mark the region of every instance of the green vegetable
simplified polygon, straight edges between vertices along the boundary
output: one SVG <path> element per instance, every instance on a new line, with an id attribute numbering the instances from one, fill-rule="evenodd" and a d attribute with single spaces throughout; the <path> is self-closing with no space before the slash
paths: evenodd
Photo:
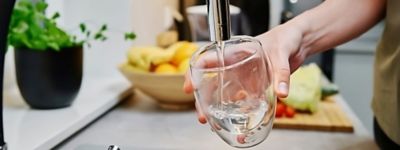
<path id="1" fill-rule="evenodd" d="M 300 68 L 291 75 L 290 88 L 289 94 L 287 98 L 283 100 L 285 104 L 299 110 L 312 112 L 313 113 L 317 111 L 319 102 L 321 98 L 321 72 L 319 68 L 316 64 L 312 64 Z"/>
<path id="2" fill-rule="evenodd" d="M 339 91 L 338 87 L 334 84 L 324 84 L 326 85 L 322 85 L 321 89 L 322 95 L 322 99 L 326 98 L 326 97 L 334 95 L 338 93 L 339 93 Z"/>
<path id="3" fill-rule="evenodd" d="M 48 18 L 45 15 L 45 11 L 48 5 L 44 0 L 38 0 L 35 2 L 28 0 L 20 0 L 16 5 L 13 11 L 11 20 L 9 28 L 8 44 L 16 48 L 27 48 L 42 51 L 50 49 L 53 50 L 58 51 L 63 48 L 73 47 L 77 46 L 81 46 L 84 44 L 90 45 L 89 41 L 91 39 L 103 41 L 107 39 L 104 33 L 107 29 L 107 25 L 103 25 L 98 32 L 95 33 L 93 37 L 91 37 L 91 34 L 84 24 L 80 24 L 80 27 L 82 34 L 86 35 L 86 39 L 81 40 L 77 40 L 76 36 L 68 34 L 67 32 L 57 26 L 56 19 L 60 17 L 60 15 L 57 11 L 52 17 Z"/>

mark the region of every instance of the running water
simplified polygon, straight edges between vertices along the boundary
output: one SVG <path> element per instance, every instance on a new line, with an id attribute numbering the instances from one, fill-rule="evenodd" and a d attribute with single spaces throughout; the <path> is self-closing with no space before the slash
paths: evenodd
<path id="1" fill-rule="evenodd" d="M 211 116 L 211 120 L 220 128 L 232 134 L 245 134 L 254 129 L 258 127 L 263 121 L 265 112 L 267 111 L 267 105 L 265 101 L 261 100 L 240 100 L 238 101 L 229 103 L 222 105 L 222 109 L 213 107 L 212 104 L 209 108 L 209 112 Z"/>
<path id="2" fill-rule="evenodd" d="M 217 96 L 219 104 L 218 105 L 221 110 L 223 110 L 223 99 L 224 101 L 223 94 L 224 77 L 225 69 L 225 57 L 224 59 L 225 51 L 225 42 L 223 41 L 219 42 L 217 42 L 216 49 L 218 62 L 219 64 L 219 70 L 217 76 L 219 84 L 217 94 L 219 96 Z"/>
<path id="3" fill-rule="evenodd" d="M 215 132 L 231 145 L 237 147 L 248 147 L 256 145 L 264 140 L 269 132 L 269 130 L 272 126 L 271 120 L 265 120 L 265 117 L 270 110 L 270 108 L 264 97 L 246 97 L 243 99 L 233 101 L 227 97 L 231 91 L 223 91 L 225 90 L 229 90 L 232 83 L 232 81 L 223 81 L 228 79 L 226 75 L 239 72 L 234 69 L 226 70 L 225 65 L 225 42 L 217 42 L 216 50 L 219 67 L 217 75 L 218 85 L 219 83 L 216 93 L 216 102 L 208 107 L 209 118 L 208 118 Z M 235 69 L 244 69 L 239 67 Z"/>

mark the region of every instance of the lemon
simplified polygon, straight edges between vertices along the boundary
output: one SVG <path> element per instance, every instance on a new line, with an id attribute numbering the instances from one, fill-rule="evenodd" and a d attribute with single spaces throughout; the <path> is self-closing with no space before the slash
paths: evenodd
<path id="1" fill-rule="evenodd" d="M 173 65 L 168 63 L 165 63 L 158 65 L 155 70 L 154 72 L 157 74 L 174 74 L 178 72 L 177 68 Z"/>
<path id="2" fill-rule="evenodd" d="M 181 46 L 175 51 L 174 56 L 173 56 L 171 61 L 174 65 L 178 66 L 182 63 L 181 62 L 188 58 L 190 58 L 193 53 L 198 49 L 198 45 L 194 43 L 187 42 L 183 42 L 179 45 Z"/>
<path id="3" fill-rule="evenodd" d="M 189 67 L 190 58 L 187 58 L 185 59 L 180 63 L 178 67 L 178 71 L 181 73 L 185 73 L 188 69 Z"/>

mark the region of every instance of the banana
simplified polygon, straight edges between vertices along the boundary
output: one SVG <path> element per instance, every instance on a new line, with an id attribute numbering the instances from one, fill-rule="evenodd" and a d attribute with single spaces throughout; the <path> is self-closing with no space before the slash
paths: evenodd
<path id="1" fill-rule="evenodd" d="M 167 49 L 163 50 L 162 49 L 157 52 L 154 52 L 151 56 L 151 61 L 154 65 L 158 65 L 164 63 L 166 63 L 172 60 L 175 54 L 179 49 L 187 47 L 188 44 L 190 44 L 190 42 L 184 41 L 180 42 L 178 42 L 168 47 Z"/>
<path id="2" fill-rule="evenodd" d="M 150 72 L 151 67 L 152 65 L 157 66 L 161 64 L 172 62 L 177 55 L 176 56 L 177 51 L 182 51 L 181 53 L 186 51 L 190 51 L 188 54 L 184 53 L 183 57 L 178 57 L 179 62 L 174 64 L 176 65 L 180 65 L 180 62 L 186 58 L 187 56 L 192 53 L 191 51 L 197 50 L 197 45 L 186 41 L 181 41 L 183 42 L 178 42 L 170 46 L 166 49 L 161 48 L 156 46 L 151 46 L 133 47 L 129 50 L 127 55 L 129 64 L 136 68 Z"/>
<path id="3" fill-rule="evenodd" d="M 152 55 L 155 55 L 157 52 L 162 51 L 163 51 L 161 48 L 153 46 L 148 46 L 144 47 L 135 47 L 131 48 L 128 52 L 128 60 L 131 65 L 144 70 L 148 70 L 149 71 L 150 69 L 153 57 Z"/>

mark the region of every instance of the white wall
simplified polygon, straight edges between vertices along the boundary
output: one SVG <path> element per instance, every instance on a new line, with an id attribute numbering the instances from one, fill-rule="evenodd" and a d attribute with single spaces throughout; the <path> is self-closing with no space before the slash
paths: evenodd
<path id="1" fill-rule="evenodd" d="M 134 31 L 139 35 L 138 38 L 135 42 L 141 45 L 152 45 L 156 44 L 155 38 L 160 32 L 165 31 L 164 20 L 164 11 L 166 6 L 177 9 L 179 5 L 177 0 L 131 0 L 132 18 L 132 26 Z"/>
<path id="2" fill-rule="evenodd" d="M 368 32 L 358 38 L 340 46 L 336 48 L 337 50 L 335 58 L 335 62 L 334 73 L 335 83 L 340 87 L 341 93 L 347 102 L 366 127 L 370 133 L 373 133 L 373 127 L 372 123 L 373 117 L 373 113 L 371 107 L 372 94 L 373 86 L 373 68 L 375 49 L 383 29 L 383 23 L 376 26 Z"/>
<path id="3" fill-rule="evenodd" d="M 283 0 L 270 0 L 270 28 L 272 28 L 280 24 L 280 21 L 281 13 L 283 9 Z"/>

